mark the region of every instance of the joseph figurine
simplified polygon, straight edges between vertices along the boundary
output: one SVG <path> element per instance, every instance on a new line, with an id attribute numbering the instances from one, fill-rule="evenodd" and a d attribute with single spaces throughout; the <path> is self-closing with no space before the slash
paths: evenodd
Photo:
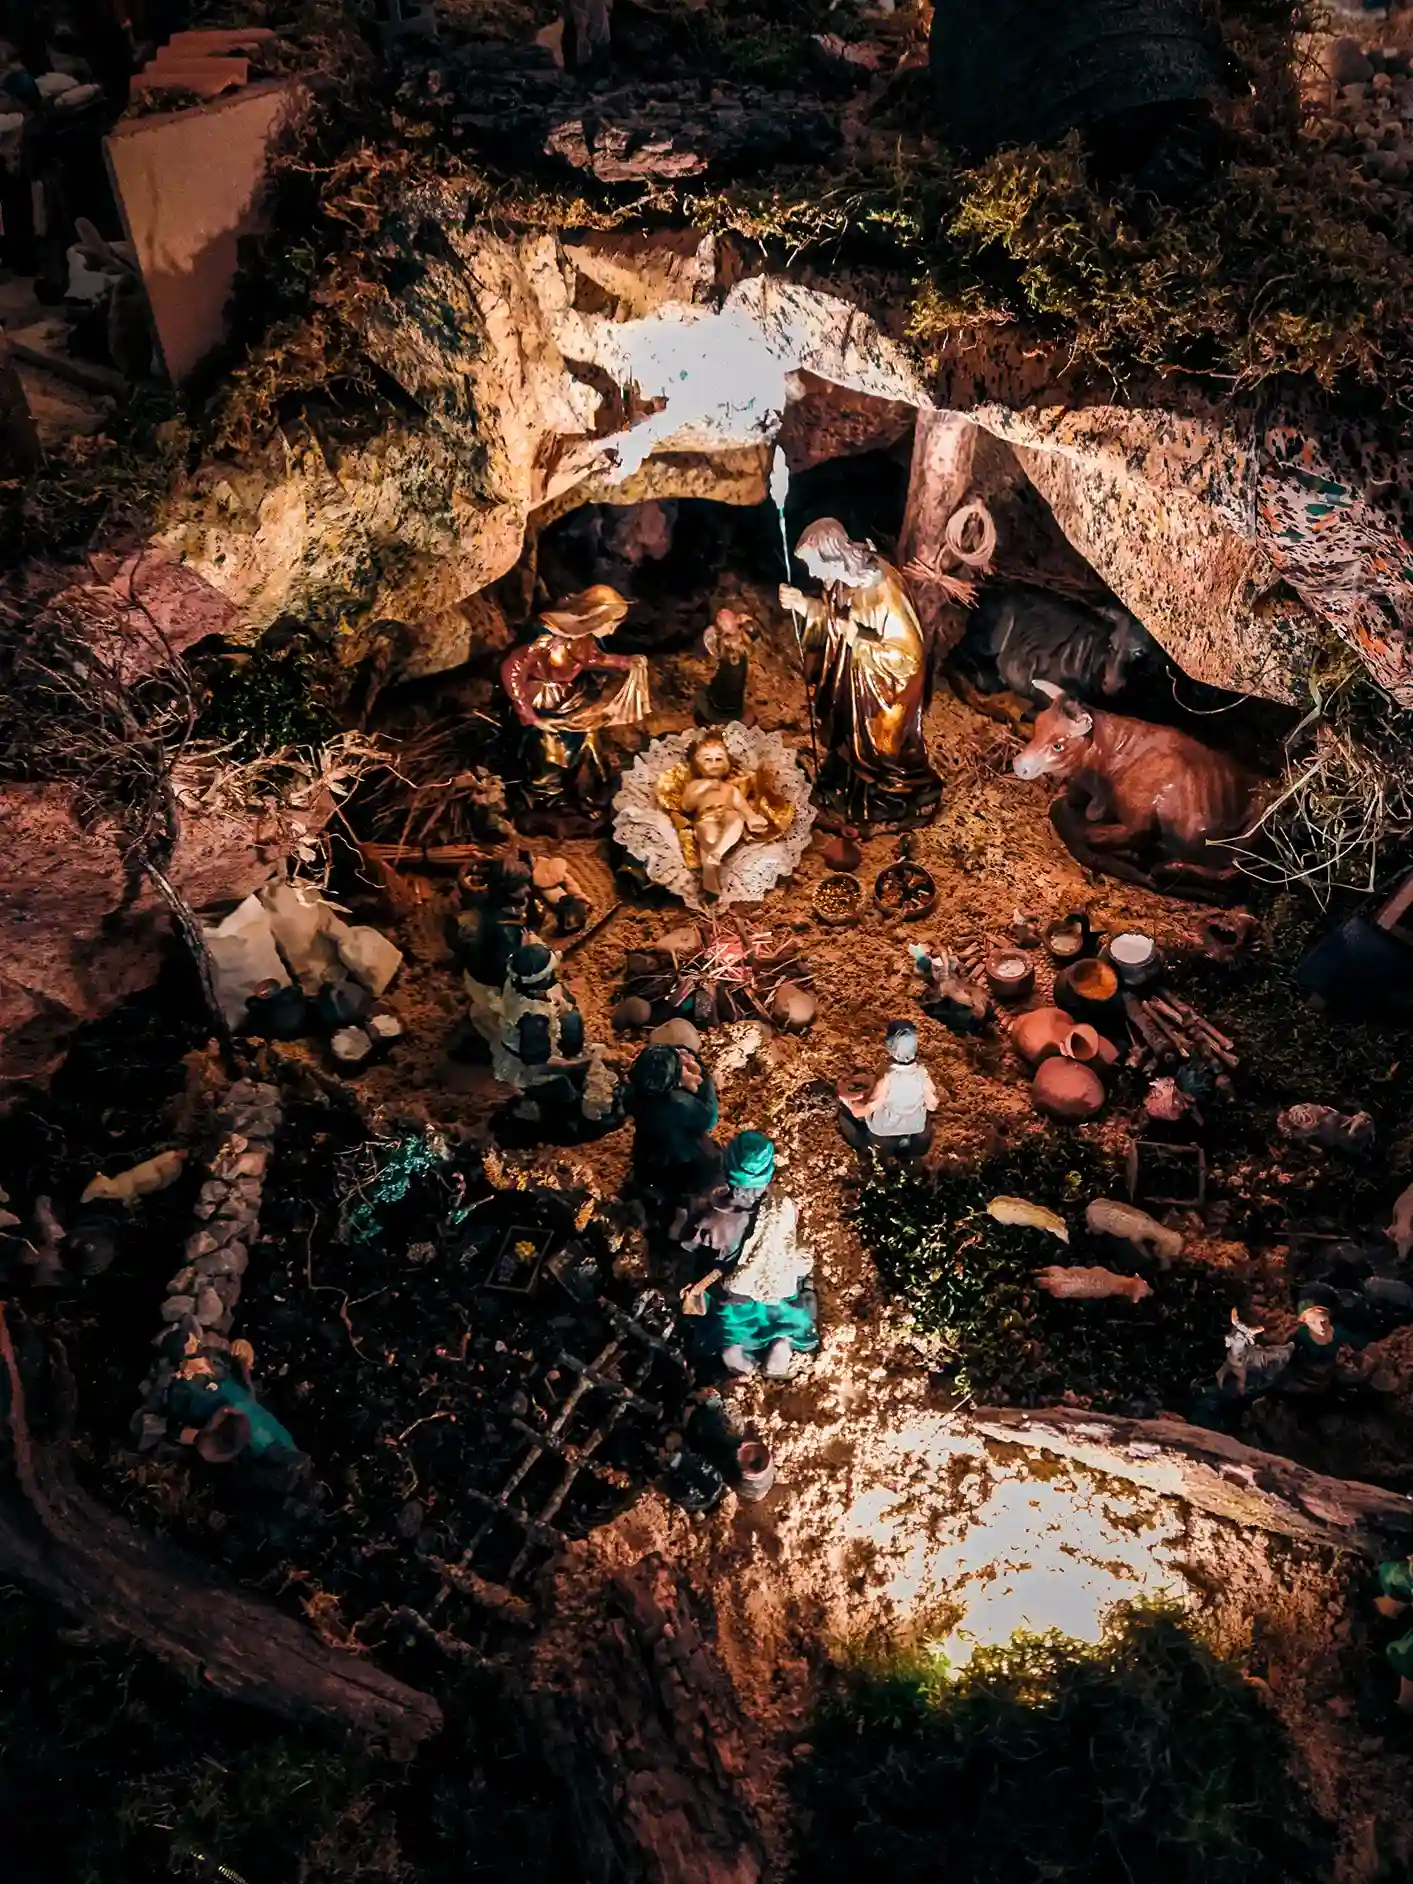
<path id="1" fill-rule="evenodd" d="M 802 641 L 823 750 L 815 794 L 826 824 L 845 823 L 873 831 L 899 831 L 928 821 L 936 814 L 942 785 L 928 758 L 922 728 L 928 690 L 928 652 L 925 636 L 899 573 L 867 544 L 852 541 L 838 520 L 824 517 L 806 528 L 796 546 L 796 556 L 825 589 L 820 601 L 787 584 L 780 587 L 780 604 L 803 622 Z"/>

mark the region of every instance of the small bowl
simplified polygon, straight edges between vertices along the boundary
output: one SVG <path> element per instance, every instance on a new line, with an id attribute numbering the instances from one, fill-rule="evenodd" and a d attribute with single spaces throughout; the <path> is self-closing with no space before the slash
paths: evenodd
<path id="1" fill-rule="evenodd" d="M 863 885 L 857 877 L 847 873 L 833 873 L 823 878 L 816 888 L 812 898 L 812 907 L 815 917 L 826 926 L 837 927 L 851 926 L 859 921 L 863 906 Z"/>
<path id="2" fill-rule="evenodd" d="M 986 981 L 994 997 L 1002 1003 L 1016 1002 L 1026 998 L 1033 992 L 1035 981 L 1034 967 L 1028 958 L 1016 948 L 994 952 L 988 959 L 985 968 Z"/>
<path id="3" fill-rule="evenodd" d="M 902 858 L 879 872 L 875 882 L 874 899 L 880 910 L 893 920 L 916 921 L 925 918 L 936 907 L 937 893 L 935 881 L 923 866 L 907 858 Z"/>
<path id="4" fill-rule="evenodd" d="M 1161 978 L 1164 966 L 1162 957 L 1153 938 L 1141 932 L 1127 931 L 1111 938 L 1102 951 L 1100 959 L 1113 969 L 1121 986 L 1132 990 L 1148 986 Z"/>
<path id="5" fill-rule="evenodd" d="M 1052 959 L 1060 963 L 1074 962 L 1084 954 L 1088 941 L 1088 925 L 1086 919 L 1076 914 L 1053 922 L 1045 929 L 1045 946 Z"/>
<path id="6" fill-rule="evenodd" d="M 1085 958 L 1060 971 L 1055 978 L 1054 997 L 1056 1005 L 1078 1019 L 1098 1025 L 1115 1014 L 1120 993 L 1118 975 L 1109 964 L 1097 958 Z"/>

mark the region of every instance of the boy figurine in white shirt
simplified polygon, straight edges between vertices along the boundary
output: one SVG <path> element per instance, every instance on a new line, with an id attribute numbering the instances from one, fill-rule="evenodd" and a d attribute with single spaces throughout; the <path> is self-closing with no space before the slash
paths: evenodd
<path id="1" fill-rule="evenodd" d="M 928 1070 L 917 1060 L 917 1029 L 911 1021 L 901 1020 L 889 1023 L 884 1040 L 890 1063 L 866 1094 L 841 1096 L 840 1128 L 847 1142 L 859 1150 L 870 1148 L 900 1159 L 915 1159 L 927 1151 L 932 1139 L 930 1117 L 941 1101 Z"/>

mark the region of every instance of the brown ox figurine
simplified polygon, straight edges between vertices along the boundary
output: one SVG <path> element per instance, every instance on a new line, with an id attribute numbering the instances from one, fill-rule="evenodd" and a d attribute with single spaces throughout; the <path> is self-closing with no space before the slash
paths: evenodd
<path id="1" fill-rule="evenodd" d="M 1051 778 L 1067 787 L 1051 808 L 1052 822 L 1075 858 L 1088 867 L 1146 887 L 1214 889 L 1236 875 L 1229 855 L 1216 847 L 1247 832 L 1259 810 L 1260 782 L 1236 761 L 1209 748 L 1179 730 L 1090 708 L 1045 680 L 1035 682 L 1052 702 L 1039 713 L 1030 743 L 1013 759 L 1014 774 L 1023 779 Z M 1149 874 L 1139 862 L 1157 855 Z"/>

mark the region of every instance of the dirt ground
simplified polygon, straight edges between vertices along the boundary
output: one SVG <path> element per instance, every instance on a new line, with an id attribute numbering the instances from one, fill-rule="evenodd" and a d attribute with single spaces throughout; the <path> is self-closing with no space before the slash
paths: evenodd
<path id="1" fill-rule="evenodd" d="M 941 687 L 929 715 L 929 746 L 947 787 L 942 811 L 914 851 L 938 884 L 935 912 L 917 925 L 886 921 L 868 902 L 857 928 L 825 928 L 810 907 L 825 866 L 817 845 L 752 918 L 803 947 L 820 1010 L 802 1037 L 741 1023 L 706 1038 L 722 1104 L 718 1137 L 755 1127 L 776 1139 L 780 1182 L 799 1201 L 821 1300 L 822 1350 L 788 1384 L 730 1389 L 737 1416 L 772 1449 L 779 1481 L 763 1504 L 728 1500 L 707 1518 L 690 1518 L 654 1490 L 573 1545 L 541 1591 L 537 1662 L 566 1664 L 601 1616 L 607 1580 L 648 1553 L 661 1553 L 716 1609 L 719 1650 L 749 1722 L 749 1786 L 768 1832 L 774 1877 L 785 1875 L 789 1815 L 784 1776 L 832 1658 L 863 1642 L 934 1642 L 954 1661 L 1023 1627 L 1094 1638 L 1106 1607 L 1124 1599 L 1167 1596 L 1187 1607 L 1212 1645 L 1237 1658 L 1288 1728 L 1317 1807 L 1337 1827 L 1339 1884 L 1394 1875 L 1413 1850 L 1405 1800 L 1413 1771 L 1386 1717 L 1390 1681 L 1371 1622 L 1367 1565 L 1245 1530 L 1016 1450 L 985 1445 L 884 1289 L 850 1222 L 863 1166 L 837 1134 L 832 1085 L 845 1070 L 880 1067 L 886 1022 L 917 1017 L 923 1058 L 943 1094 L 930 1161 L 942 1170 L 1051 1142 L 1056 1131 L 1032 1112 L 1023 1070 L 1000 1032 L 963 1041 L 916 1009 L 906 943 L 1003 942 L 1017 909 L 1041 923 L 1083 909 L 1098 929 L 1151 932 L 1184 993 L 1239 1043 L 1235 1093 L 1208 1114 L 1209 1201 L 1203 1219 L 1184 1218 L 1188 1260 L 1219 1268 L 1274 1337 L 1291 1323 L 1297 1284 L 1286 1257 L 1295 1228 L 1366 1237 L 1384 1224 L 1409 1167 L 1410 1077 L 1396 1036 L 1319 1021 L 1301 1005 L 1289 974 L 1321 914 L 1267 897 L 1263 941 L 1235 968 L 1216 969 L 1200 955 L 1201 908 L 1088 877 L 1065 852 L 1047 821 L 1048 790 L 1010 775 L 1014 738 Z M 237 1330 L 254 1338 L 260 1393 L 300 1437 L 331 1433 L 341 1417 L 319 1395 L 365 1410 L 382 1397 L 380 1368 L 441 1369 L 455 1328 L 418 1329 L 419 1301 L 457 1309 L 427 1268 L 405 1288 L 376 1244 L 355 1256 L 281 1248 L 263 1281 L 252 1266 Z M 375 1132 L 419 1119 L 480 1137 L 503 1094 L 484 1070 L 448 1054 L 465 1007 L 441 920 L 453 906 L 449 876 L 408 872 L 395 903 L 375 884 L 339 881 L 342 900 L 397 939 L 407 957 L 389 998 L 407 1030 L 395 1053 L 348 1084 Z M 119 1267 L 54 1317 L 112 1427 L 88 1440 L 93 1480 L 134 1514 L 221 1556 L 231 1541 L 225 1517 L 197 1474 L 132 1463 L 124 1436 L 169 1264 L 141 1282 Z M 1385 1394 L 1340 1397 L 1295 1419 L 1255 1412 L 1236 1430 L 1313 1466 L 1402 1488 L 1413 1424 L 1413 1369 L 1393 1336 Z M 607 1040 L 625 954 L 681 923 L 678 906 L 622 903 L 602 845 L 560 844 L 592 896 L 591 931 L 563 960 L 592 1038 Z M 511 1181 L 621 1196 L 629 1170 L 630 1129 L 587 1145 L 502 1154 Z M 1279 1143 L 1274 1114 L 1299 1098 L 1375 1113 L 1377 1153 L 1354 1165 Z M 788 634 L 776 628 L 756 646 L 749 699 L 761 722 L 809 744 L 804 700 Z M 333 1531 L 391 1475 L 378 1520 L 405 1508 L 397 1457 L 350 1458 L 351 1440 L 316 1467 L 338 1486 Z M 693 649 L 653 661 L 654 734 L 683 727 L 711 664 Z M 1120 1166 L 1143 1088 L 1132 1079 L 1075 1139 Z M 263 1586 L 308 1608 L 337 1637 L 350 1622 L 307 1570 L 258 1564 Z M 390 1521 L 385 1535 L 363 1532 L 369 1585 L 396 1586 L 411 1552 Z M 154 1200 L 153 1226 L 176 1247 L 188 1226 L 179 1196 Z M 897 853 L 894 839 L 865 844 L 864 885 Z M 269 1048 L 270 1062 L 318 1061 L 314 1045 Z M 445 1419 L 421 1436 L 453 1450 L 464 1443 Z M 424 1424 L 415 1398 L 387 1430 Z M 1223 1323 L 1213 1319 L 1210 1372 L 1222 1361 Z M 136 1158 L 170 1139 L 122 1141 Z"/>
<path id="2" fill-rule="evenodd" d="M 1212 1199 L 1205 1223 L 1188 1219 L 1189 1257 L 1235 1269 L 1251 1308 L 1288 1324 L 1293 1304 L 1282 1237 L 1295 1219 L 1333 1230 L 1379 1226 L 1407 1161 L 1407 1093 L 1395 1045 L 1361 1030 L 1334 1030 L 1300 1008 L 1287 969 L 1310 913 L 1267 903 L 1270 942 L 1237 971 L 1219 973 L 1200 960 L 1200 908 L 1087 876 L 1065 852 L 1048 824 L 1046 788 L 1021 784 L 1008 771 L 1015 740 L 941 689 L 929 717 L 929 746 L 948 787 L 941 817 L 917 837 L 916 854 L 938 883 L 936 912 L 918 925 L 896 925 L 869 907 L 855 929 L 827 929 L 811 913 L 811 894 L 826 870 L 817 847 L 753 917 L 805 947 L 820 1015 L 803 1038 L 742 1024 L 711 1034 L 706 1051 L 721 1090 L 721 1137 L 750 1126 L 776 1138 L 781 1183 L 800 1201 L 821 1295 L 823 1350 L 786 1387 L 737 1386 L 733 1404 L 778 1460 L 778 1487 L 760 1507 L 729 1501 L 709 1518 L 689 1518 L 654 1493 L 572 1549 L 547 1608 L 557 1620 L 541 1652 L 570 1658 L 605 1578 L 651 1551 L 661 1552 L 715 1603 L 723 1657 L 757 1736 L 751 1783 L 781 1862 L 786 1840 L 782 1772 L 805 1727 L 823 1663 L 848 1643 L 922 1636 L 963 1657 L 970 1641 L 1005 1640 L 1017 1626 L 1092 1637 L 1108 1603 L 1165 1594 L 1188 1606 L 1213 1644 L 1238 1657 L 1291 1731 L 1318 1807 L 1339 1825 L 1339 1879 L 1372 1879 L 1413 1850 L 1402 1802 L 1410 1770 L 1356 1700 L 1378 1655 L 1366 1639 L 1367 1573 L 1330 1553 L 1247 1532 L 1080 1473 L 979 1444 L 888 1303 L 847 1219 L 860 1163 L 837 1136 L 830 1088 L 843 1070 L 880 1064 L 885 1023 L 916 1012 L 906 943 L 1003 941 L 1016 910 L 1044 921 L 1083 908 L 1100 930 L 1151 932 L 1200 1007 L 1236 1036 L 1246 1060 L 1210 1151 Z M 359 1081 L 364 1102 L 474 1125 L 486 1118 L 485 1077 L 456 1071 L 443 1056 L 461 1001 L 428 922 L 402 930 L 411 957 L 396 998 L 410 1037 L 395 1059 Z M 964 1042 L 924 1017 L 921 1052 L 942 1093 L 932 1161 L 971 1161 L 1049 1130 L 1032 1112 L 1022 1071 L 1001 1037 Z M 1297 1098 L 1376 1109 L 1389 1162 L 1355 1173 L 1274 1143 L 1274 1111 Z M 681 912 L 623 906 L 564 962 L 591 1036 L 606 1039 L 624 954 L 673 928 Z M 1296 1431 L 1285 1448 L 1349 1475 L 1395 1471 L 1406 1419 L 1387 1400 L 1366 1422 L 1346 1416 L 1343 1451 Z M 512 1171 L 616 1195 L 628 1174 L 629 1133 L 593 1145 L 509 1156 Z M 787 637 L 757 647 L 749 698 L 762 723 L 807 739 L 803 695 Z M 655 734 L 682 726 L 710 664 L 691 652 L 654 662 Z M 1137 1085 L 1080 1136 L 1118 1160 L 1127 1143 Z M 594 921 L 611 908 L 612 881 L 597 845 L 561 845 L 595 894 Z M 894 839 L 865 844 L 864 884 L 896 854 Z M 1249 1042 L 1255 1015 L 1288 1055 Z M 1222 1326 L 1212 1326 L 1212 1371 L 1222 1359 Z"/>

